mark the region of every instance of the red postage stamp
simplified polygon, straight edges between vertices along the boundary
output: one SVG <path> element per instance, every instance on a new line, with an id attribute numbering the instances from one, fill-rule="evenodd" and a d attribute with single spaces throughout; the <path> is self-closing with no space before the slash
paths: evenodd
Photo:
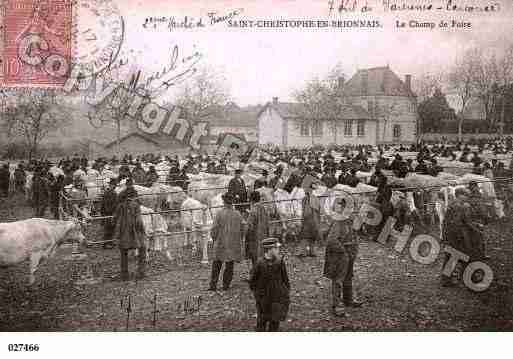
<path id="1" fill-rule="evenodd" d="M 72 52 L 72 0 L 4 0 L 3 29 L 3 50 L 2 54 L 3 74 L 3 82 L 4 86 L 25 87 L 59 87 L 64 84 L 69 71 Z"/>

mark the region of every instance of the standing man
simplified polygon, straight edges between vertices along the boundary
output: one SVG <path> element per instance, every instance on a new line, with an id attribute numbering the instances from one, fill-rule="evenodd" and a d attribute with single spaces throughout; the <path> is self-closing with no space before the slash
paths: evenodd
<path id="1" fill-rule="evenodd" d="M 315 257 L 316 255 L 314 251 L 314 242 L 319 242 L 321 238 L 320 233 L 320 201 L 312 192 L 313 189 L 311 184 L 305 188 L 305 196 L 302 201 L 302 224 L 299 236 L 301 240 L 301 245 L 302 251 L 297 255 L 300 257 Z"/>
<path id="2" fill-rule="evenodd" d="M 59 174 L 50 184 L 50 207 L 56 221 L 60 219 L 59 209 L 60 201 L 60 194 L 64 188 L 64 176 Z"/>
<path id="3" fill-rule="evenodd" d="M 105 191 L 102 199 L 101 208 L 101 215 L 106 217 L 110 216 L 114 216 L 118 201 L 117 194 L 115 190 L 117 184 L 115 179 L 110 179 L 108 187 Z M 112 218 L 105 218 L 103 223 L 104 229 L 104 241 L 107 242 L 103 244 L 104 248 L 111 247 L 113 246 L 111 242 L 113 238 L 115 227 L 115 218 L 111 217 Z"/>
<path id="4" fill-rule="evenodd" d="M 358 238 L 352 227 L 352 223 L 351 216 L 344 217 L 344 215 L 336 213 L 333 217 L 334 221 L 330 228 L 327 238 L 327 243 L 325 255 L 324 276 L 330 279 L 332 284 L 332 302 L 331 313 L 336 316 L 344 316 L 345 312 L 339 312 L 338 309 L 342 293 L 344 305 L 350 307 L 359 307 L 363 304 L 353 299 L 353 286 L 352 282 L 353 276 L 353 269 L 358 249 Z M 345 208 L 346 204 L 344 199 L 338 198 L 336 200 L 339 204 L 341 208 Z"/>
<path id="5" fill-rule="evenodd" d="M 246 204 L 248 200 L 247 192 L 245 183 L 241 176 L 242 176 L 242 169 L 235 169 L 235 177 L 230 180 L 228 187 L 228 192 L 233 200 L 233 202 L 239 211 L 242 212 L 246 209 Z M 237 205 L 241 203 L 243 205 Z"/>
<path id="6" fill-rule="evenodd" d="M 471 211 L 470 206 L 467 202 L 469 193 L 468 189 L 462 188 L 457 188 L 455 191 L 455 199 L 449 203 L 442 227 L 442 241 L 446 244 L 459 251 L 470 256 L 472 252 L 472 239 L 469 230 L 469 225 L 471 222 Z M 455 284 L 451 277 L 446 276 L 442 273 L 441 278 L 441 286 L 446 287 L 452 286 Z M 443 262 L 442 269 L 443 270 L 450 258 L 450 254 L 445 252 L 445 257 Z"/>
<path id="7" fill-rule="evenodd" d="M 127 183 L 127 189 L 120 194 L 120 202 L 116 210 L 115 217 L 116 221 L 115 236 L 119 241 L 119 245 L 121 261 L 121 280 L 125 281 L 129 280 L 128 262 L 128 251 L 131 249 L 138 249 L 138 266 L 137 279 L 141 279 L 145 277 L 146 261 L 146 249 L 144 225 L 143 225 L 139 202 L 137 198 L 137 192 L 132 185 Z"/>
<path id="8" fill-rule="evenodd" d="M 25 190 L 26 176 L 22 163 L 20 163 L 15 170 L 14 174 L 15 180 L 15 191 L 18 193 L 24 193 Z"/>
<path id="9" fill-rule="evenodd" d="M 4 164 L 0 169 L 0 197 L 8 197 L 9 185 L 10 177 L 9 166 L 8 164 Z"/>
<path id="10" fill-rule="evenodd" d="M 244 228 L 241 214 L 233 208 L 233 200 L 229 192 L 222 196 L 225 207 L 216 215 L 211 233 L 214 244 L 214 251 L 210 286 L 209 291 L 217 291 L 217 284 L 222 265 L 225 264 L 225 268 L 223 274 L 223 290 L 228 290 L 230 286 L 233 277 L 234 261 L 240 262 L 242 258 L 242 241 Z"/>
<path id="11" fill-rule="evenodd" d="M 49 195 L 49 186 L 48 181 L 43 169 L 38 168 L 34 174 L 33 181 L 33 204 L 35 208 L 36 217 L 43 218 L 45 214 L 48 205 Z"/>
<path id="12" fill-rule="evenodd" d="M 247 229 L 245 247 L 246 259 L 251 260 L 252 268 L 254 268 L 257 260 L 262 254 L 261 245 L 261 241 L 268 237 L 269 237 L 270 225 L 270 217 L 264 205 L 259 203 L 261 199 L 261 196 L 259 192 L 255 191 L 250 194 L 251 208 L 247 220 Z"/>

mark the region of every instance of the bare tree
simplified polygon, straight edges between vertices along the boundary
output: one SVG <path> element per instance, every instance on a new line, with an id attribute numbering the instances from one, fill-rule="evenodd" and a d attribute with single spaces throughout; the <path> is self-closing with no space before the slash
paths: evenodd
<path id="1" fill-rule="evenodd" d="M 375 103 L 376 108 L 375 113 L 379 113 L 383 120 L 382 141 L 385 141 L 386 132 L 389 125 L 391 119 L 399 115 L 400 113 L 398 104 L 394 102 L 391 103 L 387 102 Z"/>
<path id="2" fill-rule="evenodd" d="M 316 136 L 320 135 L 319 126 L 322 126 L 322 121 L 326 120 L 331 127 L 334 135 L 334 141 L 336 144 L 337 130 L 337 120 L 341 112 L 346 105 L 344 100 L 345 98 L 343 88 L 340 83 L 340 79 L 345 77 L 340 65 L 337 65 L 323 78 L 316 77 L 308 81 L 304 87 L 294 92 L 293 97 L 300 104 L 298 116 L 302 118 L 303 124 L 309 127 L 312 143 L 314 145 Z"/>
<path id="3" fill-rule="evenodd" d="M 485 120 L 490 128 L 493 128 L 495 120 L 494 111 L 497 98 L 497 61 L 496 54 L 491 52 L 486 55 L 481 48 L 475 48 L 467 52 L 468 59 L 472 64 L 472 78 L 474 93 L 476 97 L 480 102 L 484 109 Z"/>
<path id="4" fill-rule="evenodd" d="M 414 86 L 415 87 L 418 101 L 420 103 L 433 95 L 436 89 L 442 89 L 444 82 L 445 73 L 441 72 L 426 72 L 414 78 L 415 83 Z"/>
<path id="5" fill-rule="evenodd" d="M 462 142 L 462 128 L 465 117 L 465 113 L 468 104 L 474 93 L 474 73 L 476 65 L 475 54 L 474 50 L 468 50 L 461 58 L 457 59 L 453 66 L 450 69 L 447 77 L 450 88 L 457 96 L 460 102 L 461 108 L 458 118 L 458 140 Z"/>
<path id="6" fill-rule="evenodd" d="M 222 116 L 224 107 L 230 100 L 229 90 L 224 75 L 220 72 L 210 67 L 204 67 L 197 72 L 187 83 L 178 94 L 175 103 L 186 111 L 188 117 L 193 121 L 203 121 L 214 116 Z"/>
<path id="7" fill-rule="evenodd" d="M 49 89 L 31 89 L 18 91 L 14 90 L 8 95 L 8 99 L 2 109 L 2 115 L 8 135 L 21 138 L 28 150 L 29 156 L 29 160 L 37 156 L 40 144 L 51 132 L 55 131 L 64 125 L 68 120 L 70 115 L 68 110 L 63 104 L 62 95 L 59 90 Z"/>
<path id="8" fill-rule="evenodd" d="M 318 129 L 320 124 L 322 126 L 322 120 L 328 119 L 330 117 L 329 110 L 329 102 L 331 98 L 330 90 L 325 81 L 323 81 L 318 78 L 314 78 L 306 83 L 306 85 L 300 90 L 296 91 L 293 95 L 296 101 L 301 105 L 298 110 L 298 116 L 303 120 L 303 125 L 308 126 L 310 132 L 312 144 L 313 146 L 315 143 L 315 137 L 319 134 Z"/>
<path id="9" fill-rule="evenodd" d="M 513 82 L 513 44 L 509 44 L 502 53 L 499 53 L 498 56 L 491 56 L 489 63 L 490 71 L 495 84 L 492 90 L 492 95 L 495 96 L 494 103 L 496 105 L 500 103 L 500 110 L 495 106 L 494 116 L 494 121 L 500 123 L 500 134 L 502 135 L 505 117 L 505 100 L 509 87 Z"/>

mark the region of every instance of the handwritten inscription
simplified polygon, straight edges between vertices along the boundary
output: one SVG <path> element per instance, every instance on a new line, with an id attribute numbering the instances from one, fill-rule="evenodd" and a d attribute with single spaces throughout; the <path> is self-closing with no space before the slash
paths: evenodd
<path id="1" fill-rule="evenodd" d="M 335 13 L 344 14 L 355 12 L 359 12 L 364 13 L 374 11 L 374 9 L 380 9 L 386 12 L 401 12 L 409 11 L 424 12 L 435 11 L 454 12 L 477 13 L 494 13 L 502 11 L 499 3 L 491 1 L 487 2 L 483 1 L 481 5 L 469 4 L 468 2 L 455 0 L 443 0 L 428 2 L 418 1 L 374 0 L 328 0 L 329 16 Z"/>
<path id="2" fill-rule="evenodd" d="M 208 20 L 204 21 L 202 17 L 196 18 L 187 15 L 179 17 L 174 16 L 165 17 L 167 16 L 146 17 L 142 27 L 148 29 L 156 29 L 164 26 L 171 30 L 203 28 L 207 25 L 212 26 L 217 24 L 226 22 L 235 18 L 243 12 L 243 8 L 239 8 L 220 15 L 217 11 L 211 11 L 207 13 Z"/>
<path id="3" fill-rule="evenodd" d="M 210 12 L 207 14 L 210 20 L 210 25 L 214 25 L 221 22 L 225 22 L 232 19 L 237 16 L 241 14 L 244 10 L 241 8 L 232 11 L 225 15 L 221 15 L 221 16 L 216 12 Z"/>

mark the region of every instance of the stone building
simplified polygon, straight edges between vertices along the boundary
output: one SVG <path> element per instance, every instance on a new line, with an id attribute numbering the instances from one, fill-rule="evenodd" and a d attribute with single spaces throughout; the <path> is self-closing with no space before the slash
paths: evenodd
<path id="1" fill-rule="evenodd" d="M 303 147 L 319 144 L 366 144 L 373 145 L 385 143 L 412 143 L 416 141 L 417 129 L 417 104 L 416 97 L 411 88 L 411 76 L 406 74 L 404 82 L 387 66 L 360 70 L 347 82 L 340 78 L 339 83 L 344 97 L 342 109 L 336 118 L 330 119 L 306 119 L 300 114 L 304 112 L 299 103 L 281 102 L 275 97 L 272 102 L 267 103 L 257 115 L 258 127 L 258 144 L 272 144 L 290 147 Z"/>

